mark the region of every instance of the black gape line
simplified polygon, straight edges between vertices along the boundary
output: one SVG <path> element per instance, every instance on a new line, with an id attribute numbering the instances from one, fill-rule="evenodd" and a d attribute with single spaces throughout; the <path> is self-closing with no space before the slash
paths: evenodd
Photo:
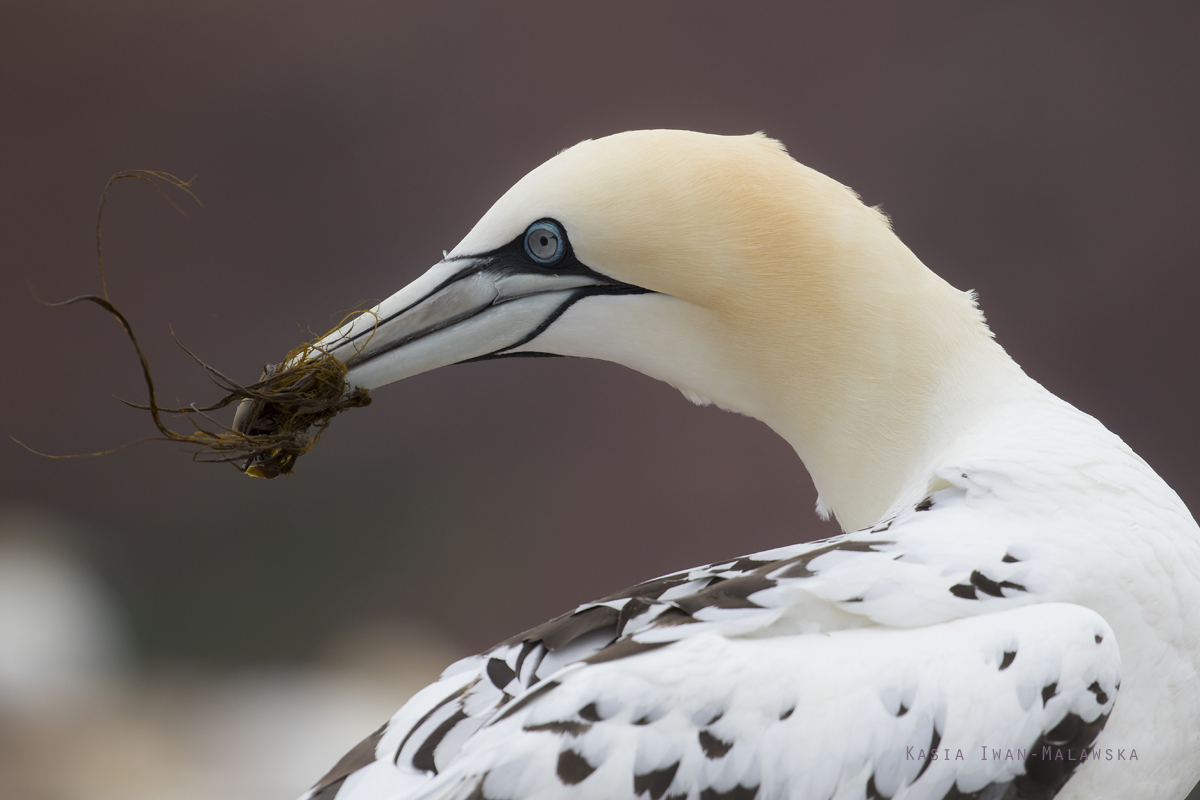
<path id="1" fill-rule="evenodd" d="M 486 355 L 469 359 L 457 363 L 468 363 L 506 357 L 552 357 L 558 354 L 533 352 L 527 353 L 514 353 L 508 352 L 535 339 L 577 302 L 587 297 L 599 295 L 625 295 L 651 293 L 650 290 L 617 281 L 593 270 L 581 262 L 575 254 L 564 226 L 549 217 L 533 223 L 520 235 L 505 245 L 481 256 L 489 260 L 483 267 L 502 275 L 529 273 L 555 275 L 564 272 L 586 276 L 602 282 L 598 285 L 576 288 L 559 307 L 531 332 L 516 342 Z M 561 251 L 558 259 L 547 263 L 540 262 L 531 254 L 529 240 L 538 230 L 549 229 L 559 235 Z"/>
<path id="2" fill-rule="evenodd" d="M 532 341 L 565 313 L 575 303 L 585 298 L 600 295 L 627 295 L 652 293 L 650 290 L 614 281 L 612 285 L 600 285 L 576 288 L 564 301 L 561 305 L 531 332 L 516 342 L 486 355 L 464 360 L 456 363 L 468 363 L 498 358 L 527 356 L 536 357 L 553 357 L 559 355 L 554 353 L 531 352 L 512 353 L 508 351 Z"/>
<path id="3" fill-rule="evenodd" d="M 532 352 L 512 353 L 508 351 L 532 341 L 577 302 L 588 297 L 600 295 L 629 295 L 654 293 L 647 289 L 618 281 L 595 271 L 581 262 L 575 254 L 564 226 L 549 217 L 533 223 L 508 243 L 486 253 L 456 256 L 448 261 L 471 260 L 468 267 L 444 280 L 420 299 L 377 321 L 374 325 L 338 343 L 341 347 L 371 333 L 454 284 L 479 273 L 487 273 L 498 278 L 528 274 L 555 276 L 561 274 L 580 275 L 596 280 L 598 284 L 574 289 L 557 309 L 532 331 L 513 343 L 487 354 L 455 363 L 468 363 L 507 357 L 552 357 L 558 354 Z M 348 366 L 357 367 L 415 340 L 475 316 L 475 312 L 444 321 L 440 324 L 405 337 L 385 347 L 346 360 Z M 526 240 L 533 232 L 545 230 L 558 236 L 561 253 L 544 263 L 537 260 L 530 251 Z"/>

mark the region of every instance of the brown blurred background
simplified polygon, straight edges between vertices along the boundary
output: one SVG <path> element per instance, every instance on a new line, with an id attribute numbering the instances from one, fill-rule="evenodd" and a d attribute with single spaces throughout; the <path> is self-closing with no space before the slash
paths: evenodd
<path id="1" fill-rule="evenodd" d="M 0 10 L 0 312 L 11 330 L 0 430 L 50 454 L 100 450 L 153 434 L 149 420 L 110 397 L 144 398 L 138 363 L 116 322 L 93 307 L 41 308 L 26 287 L 51 300 L 98 290 L 92 239 L 97 198 L 107 176 L 123 168 L 164 169 L 195 180 L 204 207 L 181 217 L 133 180 L 112 191 L 104 229 L 111 296 L 136 325 L 165 401 L 210 401 L 218 394 L 169 333 L 228 374 L 248 380 L 308 335 L 329 328 L 356 304 L 389 295 L 433 264 L 516 178 L 575 141 L 633 128 L 674 127 L 730 134 L 766 130 L 798 159 L 847 183 L 891 215 L 898 233 L 930 267 L 960 288 L 974 288 L 999 340 L 1037 380 L 1114 428 L 1195 507 L 1200 506 L 1195 306 L 1200 248 L 1200 6 L 1194 3 L 400 2 L 7 2 Z M 380 696 L 358 697 L 368 726 L 446 659 L 480 649 L 585 600 L 669 570 L 835 532 L 811 513 L 816 496 L 795 454 L 759 422 L 688 404 L 675 390 L 610 364 L 544 358 L 452 367 L 378 391 L 373 407 L 342 416 L 289 480 L 250 481 L 229 468 L 194 465 L 179 445 L 143 444 L 100 458 L 46 460 L 0 440 L 0 507 L 8 540 L 62 558 L 100 594 L 114 634 L 91 658 L 121 685 L 118 718 L 146 720 L 147 731 L 193 727 L 196 704 L 270 685 L 292 712 L 318 695 L 277 688 L 337 676 L 382 675 Z M 254 796 L 286 797 L 313 781 L 328 764 L 291 759 Z M 318 749 L 332 757 L 366 731 L 355 717 Z M 261 740 L 269 732 L 241 700 L 228 701 Z M 208 786 L 188 766 L 176 785 Z M 247 785 L 243 764 L 222 790 Z"/>

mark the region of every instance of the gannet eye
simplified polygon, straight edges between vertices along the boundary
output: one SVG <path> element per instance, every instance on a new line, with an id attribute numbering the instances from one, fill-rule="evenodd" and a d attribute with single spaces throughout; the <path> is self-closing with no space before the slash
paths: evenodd
<path id="1" fill-rule="evenodd" d="M 559 226 L 554 221 L 544 220 L 532 224 L 527 230 L 524 241 L 526 253 L 536 262 L 542 265 L 552 265 L 561 259 L 565 250 L 565 239 Z"/>

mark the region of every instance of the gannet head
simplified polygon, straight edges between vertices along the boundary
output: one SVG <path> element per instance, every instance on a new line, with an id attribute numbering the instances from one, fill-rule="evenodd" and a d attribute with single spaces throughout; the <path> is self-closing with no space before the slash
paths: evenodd
<path id="1" fill-rule="evenodd" d="M 575 145 L 533 170 L 502 196 L 457 246 L 420 278 L 324 340 L 350 368 L 348 381 L 368 390 L 448 364 L 533 353 L 588 357 L 621 363 L 674 385 L 696 402 L 709 402 L 763 420 L 791 442 L 812 473 L 824 505 L 848 529 L 871 524 L 923 477 L 921 471 L 989 391 L 996 364 L 1010 363 L 993 341 L 969 295 L 955 290 L 923 266 L 894 236 L 884 215 L 863 205 L 850 189 L 792 160 L 779 143 L 760 134 L 731 137 L 662 130 L 623 133 Z"/>

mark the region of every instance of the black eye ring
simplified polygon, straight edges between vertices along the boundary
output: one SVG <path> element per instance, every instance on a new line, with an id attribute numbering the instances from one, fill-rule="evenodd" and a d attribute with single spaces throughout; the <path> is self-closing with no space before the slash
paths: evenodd
<path id="1" fill-rule="evenodd" d="M 524 237 L 524 248 L 527 255 L 534 261 L 540 265 L 546 266 L 555 264 L 562 259 L 565 253 L 565 237 L 559 225 L 549 219 L 533 223 L 527 230 Z"/>

